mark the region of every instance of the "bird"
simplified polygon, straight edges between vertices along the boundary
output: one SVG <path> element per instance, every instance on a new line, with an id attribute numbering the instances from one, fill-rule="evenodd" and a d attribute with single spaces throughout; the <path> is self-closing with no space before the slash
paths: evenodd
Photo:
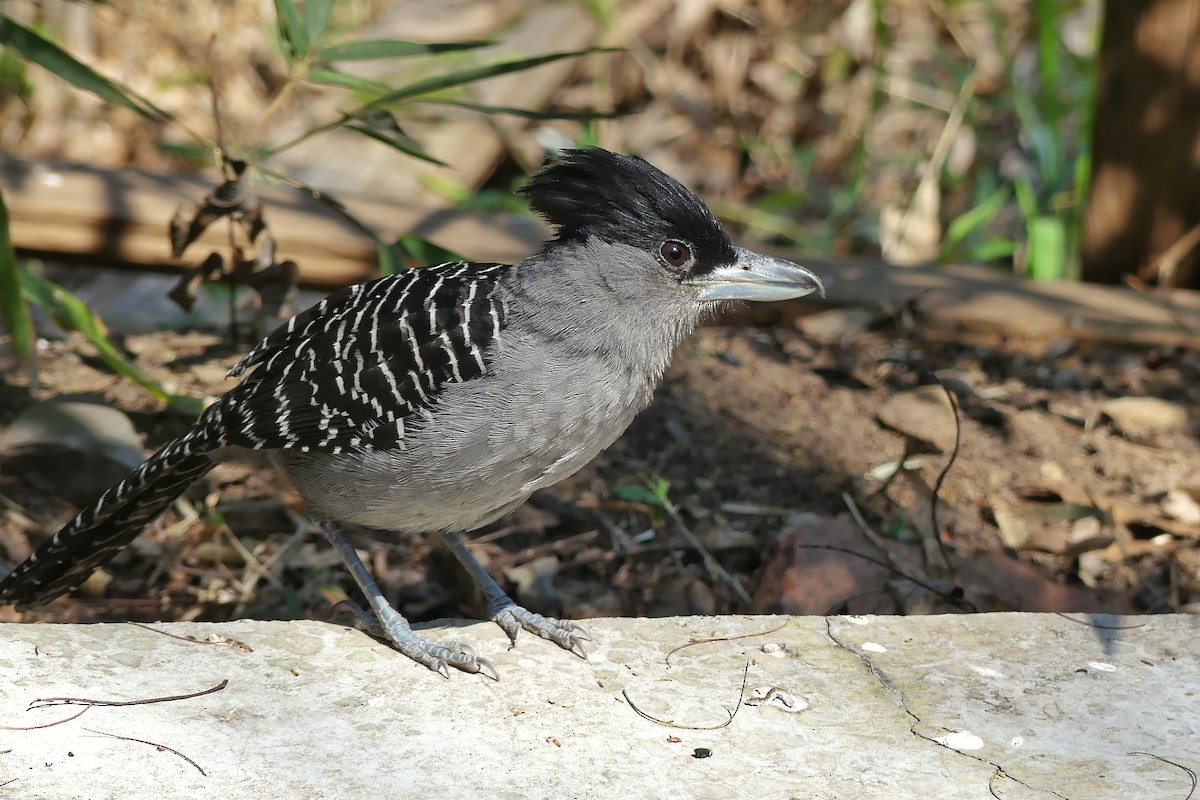
<path id="1" fill-rule="evenodd" d="M 433 640 L 415 632 L 382 592 L 342 531 L 345 524 L 439 536 L 483 592 L 485 613 L 505 631 L 513 645 L 524 629 L 586 659 L 591 635 L 581 623 L 542 616 L 515 604 L 470 552 L 463 537 L 520 506 L 530 495 L 575 473 L 616 440 L 646 405 L 679 343 L 716 310 L 735 301 L 773 301 L 825 292 L 819 276 L 795 263 L 735 246 L 705 203 L 676 179 L 639 157 L 591 147 L 561 151 L 517 190 L 554 231 L 537 253 L 515 264 L 451 262 L 407 270 L 336 291 L 271 332 L 227 373 L 242 380 L 208 406 L 188 432 L 165 445 L 71 520 L 0 581 L 0 603 L 33 608 L 74 590 L 218 462 L 265 456 L 289 478 L 368 601 L 368 629 L 407 657 L 447 677 L 451 668 L 499 679 L 494 663 L 466 642 Z"/>

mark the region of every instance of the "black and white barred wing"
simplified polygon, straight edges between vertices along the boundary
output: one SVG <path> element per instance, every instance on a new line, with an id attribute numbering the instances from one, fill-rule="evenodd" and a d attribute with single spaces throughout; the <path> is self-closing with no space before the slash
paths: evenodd
<path id="1" fill-rule="evenodd" d="M 288 449 L 337 453 L 352 448 L 402 448 L 405 421 L 432 408 L 443 385 L 478 378 L 487 371 L 490 348 L 504 324 L 504 310 L 495 288 L 507 265 L 454 262 L 388 276 L 335 293 L 274 331 L 229 372 L 234 377 L 253 367 L 249 377 L 214 406 L 209 428 L 217 444 L 260 449 Z"/>

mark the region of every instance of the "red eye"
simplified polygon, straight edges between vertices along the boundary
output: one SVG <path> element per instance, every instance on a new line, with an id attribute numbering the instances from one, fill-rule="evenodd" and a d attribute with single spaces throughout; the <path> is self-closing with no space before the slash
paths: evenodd
<path id="1" fill-rule="evenodd" d="M 691 251 L 687 244 L 674 240 L 670 240 L 663 243 L 660 248 L 660 255 L 665 262 L 670 266 L 678 268 L 683 266 L 691 257 Z"/>

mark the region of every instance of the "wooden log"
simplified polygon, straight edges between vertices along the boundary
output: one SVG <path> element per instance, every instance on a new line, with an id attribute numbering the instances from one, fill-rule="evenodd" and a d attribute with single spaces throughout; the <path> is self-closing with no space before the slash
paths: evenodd
<path id="1" fill-rule="evenodd" d="M 213 225 L 180 262 L 172 259 L 167 233 L 169 221 L 178 207 L 200 201 L 218 182 L 194 176 L 155 174 L 131 170 L 117 171 L 70 164 L 32 163 L 0 156 L 0 186 L 8 201 L 14 246 L 25 252 L 173 271 L 198 264 L 211 250 L 227 246 L 224 223 Z M 280 259 L 293 259 L 299 264 L 302 284 L 328 288 L 358 281 L 379 274 L 374 240 L 318 201 L 285 187 L 264 187 L 259 192 L 267 207 L 266 218 L 278 242 Z M 516 261 L 534 251 L 541 243 L 545 230 L 533 219 L 510 214 L 487 214 L 449 209 L 428 210 L 412 204 L 388 203 L 346 198 L 343 203 L 353 215 L 389 242 L 403 234 L 417 234 L 474 259 L 489 261 Z"/>
<path id="2" fill-rule="evenodd" d="M 914 305 L 926 330 L 965 341 L 993 341 L 997 336 L 1032 342 L 1067 336 L 1091 344 L 1140 346 L 1165 345 L 1200 350 L 1200 293 L 1180 290 L 1142 294 L 1130 288 L 1068 283 L 1034 283 L 1008 273 L 967 266 L 897 267 L 875 259 L 815 259 L 792 253 L 781 254 L 815 269 L 826 281 L 830 304 L 898 309 Z M 181 269 L 170 257 L 166 226 L 177 205 L 201 199 L 213 185 L 200 178 L 25 162 L 0 158 L 0 183 L 8 202 L 15 246 L 24 251 L 116 264 L 164 269 Z M 268 217 L 283 257 L 298 261 L 303 284 L 327 289 L 377 275 L 375 248 L 370 239 L 318 203 L 287 189 L 264 189 Z M 347 199 L 345 204 L 367 224 L 390 237 L 413 231 L 478 260 L 513 262 L 537 250 L 547 229 L 530 217 L 439 209 Z M 808 299 L 789 303 L 745 306 L 728 319 L 755 324 L 788 323 L 823 309 L 821 302 Z M 194 249 L 197 259 L 225 242 L 218 232 L 212 231 Z"/>
<path id="3" fill-rule="evenodd" d="M 1162 290 L 1144 293 L 1129 287 L 1063 282 L 1033 282 L 1010 273 L 970 266 L 900 267 L 875 259 L 817 259 L 782 253 L 816 271 L 826 282 L 829 304 L 876 307 L 893 313 L 912 306 L 924 333 L 970 343 L 993 343 L 998 338 L 1035 346 L 1065 336 L 1086 345 L 1142 347 L 1147 346 L 1171 346 L 1200 351 L 1200 292 L 1185 290 Z M 808 298 L 787 303 L 745 307 L 731 319 L 738 322 L 765 323 L 789 323 L 818 309 L 818 302 Z"/>

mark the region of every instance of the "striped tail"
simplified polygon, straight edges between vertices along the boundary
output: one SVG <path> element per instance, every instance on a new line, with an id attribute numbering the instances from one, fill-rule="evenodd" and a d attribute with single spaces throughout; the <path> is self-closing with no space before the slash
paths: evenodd
<path id="1" fill-rule="evenodd" d="M 26 607 L 41 605 L 77 588 L 95 571 L 138 535 L 146 524 L 163 511 L 193 482 L 215 466 L 194 431 L 162 448 L 121 482 L 108 490 L 94 503 L 79 514 L 0 582 L 0 603 Z"/>

